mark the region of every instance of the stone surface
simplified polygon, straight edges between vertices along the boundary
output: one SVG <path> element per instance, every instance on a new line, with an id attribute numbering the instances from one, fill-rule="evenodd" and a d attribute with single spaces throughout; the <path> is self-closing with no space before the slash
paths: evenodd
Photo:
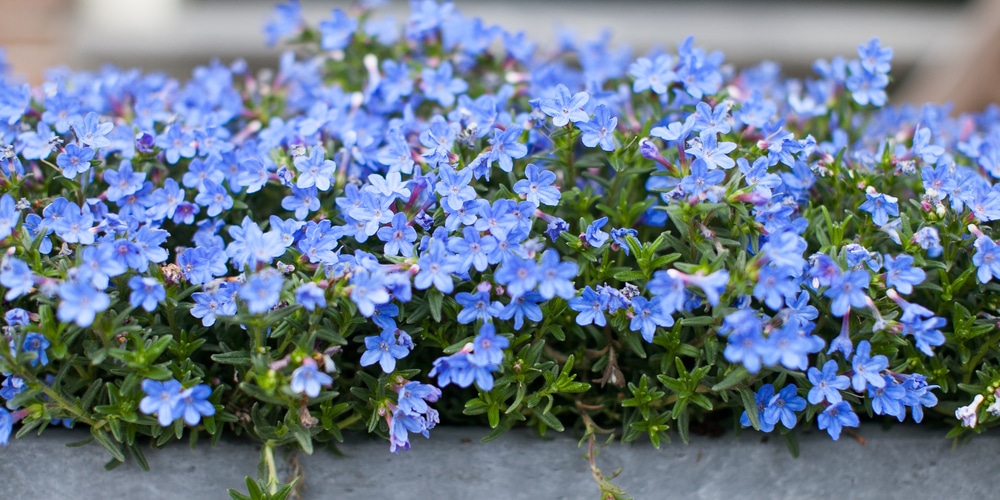
<path id="1" fill-rule="evenodd" d="M 623 445 L 617 443 L 601 449 L 596 462 L 607 475 L 621 467 L 621 475 L 613 481 L 637 499 L 656 498 L 708 499 L 725 498 L 901 498 L 988 498 L 994 495 L 993 475 L 1000 435 L 987 433 L 958 448 L 943 437 L 945 430 L 899 426 L 887 431 L 872 425 L 861 429 L 866 445 L 846 435 L 837 443 L 818 431 L 800 433 L 800 458 L 791 457 L 779 435 L 764 437 L 752 432 L 713 438 L 693 436 L 689 446 L 676 441 L 656 450 L 647 444 Z M 575 438 L 565 433 L 543 441 L 527 431 L 514 431 L 489 444 L 478 441 L 487 431 L 477 428 L 435 428 L 429 441 L 415 436 L 411 450 L 393 456 L 384 441 L 351 435 L 339 448 L 344 457 L 318 450 L 313 456 L 297 456 L 307 475 L 303 499 L 438 498 L 475 498 L 572 499 L 597 497 L 597 489 Z M 260 448 L 254 443 L 225 441 L 214 448 L 200 445 L 193 450 L 181 443 L 146 453 L 152 472 L 144 473 L 132 462 L 111 471 L 103 470 L 109 456 L 95 444 L 69 449 L 64 444 L 86 437 L 86 432 L 49 429 L 43 436 L 14 440 L 0 451 L 0 498 L 140 498 L 150 500 L 184 498 L 227 498 L 225 488 L 243 489 L 243 476 L 255 474 Z M 278 453 L 279 465 L 287 472 L 288 458 Z"/>

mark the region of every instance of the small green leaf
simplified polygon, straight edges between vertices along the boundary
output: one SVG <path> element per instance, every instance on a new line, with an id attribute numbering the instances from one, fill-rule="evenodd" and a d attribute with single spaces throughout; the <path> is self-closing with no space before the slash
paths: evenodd
<path id="1" fill-rule="evenodd" d="M 562 432 L 564 428 L 560 421 L 555 416 L 547 412 L 542 413 L 535 413 L 543 423 L 550 428 L 558 432 Z"/>
<path id="2" fill-rule="evenodd" d="M 747 415 L 752 427 L 756 430 L 760 430 L 759 422 L 758 409 L 754 393 L 750 390 L 746 388 L 738 388 Z"/>
<path id="3" fill-rule="evenodd" d="M 435 322 L 440 323 L 441 321 L 442 315 L 443 295 L 434 290 L 430 290 L 427 295 L 428 304 L 431 317 L 433 318 Z"/>
<path id="4" fill-rule="evenodd" d="M 718 392 L 723 391 L 732 387 L 746 379 L 751 375 L 743 366 L 738 366 L 737 368 L 725 376 L 723 380 L 711 387 L 712 392 Z"/>

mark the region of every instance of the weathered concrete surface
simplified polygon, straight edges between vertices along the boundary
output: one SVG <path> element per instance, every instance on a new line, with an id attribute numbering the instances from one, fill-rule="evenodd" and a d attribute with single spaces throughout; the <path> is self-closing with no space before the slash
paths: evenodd
<path id="1" fill-rule="evenodd" d="M 728 434 L 716 439 L 694 436 L 689 446 L 676 442 L 656 450 L 647 444 L 624 446 L 617 443 L 600 450 L 597 463 L 608 474 L 621 467 L 616 483 L 637 499 L 810 498 L 894 499 L 995 498 L 995 474 L 1000 462 L 1000 433 L 986 434 L 955 449 L 942 431 L 903 426 L 886 431 L 870 425 L 860 431 L 867 445 L 845 435 L 838 443 L 815 431 L 800 435 L 801 458 L 792 459 L 779 435 L 763 441 L 758 433 Z M 298 458 L 307 476 L 303 499 L 470 498 L 574 499 L 598 497 L 583 451 L 571 435 L 558 435 L 544 441 L 525 431 L 515 431 L 491 443 L 478 442 L 487 431 L 477 428 L 435 428 L 429 441 L 417 436 L 411 450 L 395 455 L 389 453 L 387 443 L 357 435 L 340 446 L 344 458 L 322 451 Z M 193 450 L 181 443 L 146 453 L 153 472 L 143 473 L 131 462 L 109 472 L 102 469 L 109 456 L 95 444 L 70 449 L 63 445 L 86 436 L 85 432 L 50 429 L 42 436 L 13 441 L 0 451 L 0 499 L 97 498 L 178 499 L 226 498 L 226 487 L 243 488 L 243 476 L 255 474 L 260 449 L 253 443 L 225 442 L 216 447 L 201 446 Z M 287 462 L 279 452 L 279 465 L 287 471 Z"/>

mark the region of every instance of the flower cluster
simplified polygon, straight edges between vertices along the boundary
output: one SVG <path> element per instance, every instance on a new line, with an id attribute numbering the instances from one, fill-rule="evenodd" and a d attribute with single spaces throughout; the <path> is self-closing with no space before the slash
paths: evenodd
<path id="1" fill-rule="evenodd" d="M 167 427 L 173 422 L 182 419 L 188 425 L 198 425 L 203 416 L 209 417 L 215 414 L 216 409 L 208 399 L 211 394 L 211 388 L 207 385 L 201 384 L 185 389 L 181 385 L 177 380 L 173 379 L 163 382 L 146 379 L 141 383 L 142 391 L 147 395 L 140 401 L 139 408 L 142 413 L 149 415 L 156 414 L 158 423 L 162 426 Z"/>
<path id="2" fill-rule="evenodd" d="M 952 116 L 946 106 L 884 107 L 893 51 L 873 39 L 858 47 L 856 59 L 817 60 L 814 78 L 785 79 L 771 62 L 739 70 L 685 38 L 674 50 L 635 55 L 608 42 L 565 35 L 558 49 L 542 51 L 524 35 L 466 17 L 449 1 L 415 0 L 403 30 L 363 2 L 351 14 L 337 9 L 313 28 L 295 1 L 282 3 L 264 29 L 269 41 L 289 44 L 275 71 L 253 74 L 242 61 L 198 67 L 188 81 L 110 67 L 95 73 L 53 70 L 39 88 L 23 85 L 10 73 L 0 75 L 0 280 L 5 314 L 0 442 L 5 442 L 15 421 L 31 427 L 69 422 L 91 425 L 95 438 L 117 458 L 132 452 L 136 433 L 164 441 L 193 425 L 216 437 L 225 431 L 246 432 L 273 447 L 339 440 L 342 430 L 366 430 L 387 437 L 392 451 L 408 449 L 410 433 L 427 435 L 436 424 L 483 414 L 496 435 L 522 421 L 541 431 L 561 428 L 575 414 L 588 426 L 621 425 L 626 442 L 647 435 L 655 444 L 670 426 L 686 441 L 690 419 L 729 418 L 766 432 L 814 423 L 835 439 L 864 416 L 919 420 L 942 399 L 949 415 L 971 393 L 975 403 L 958 409 L 954 434 L 1000 422 L 997 318 L 1000 253 L 994 220 L 1000 219 L 1000 113 Z"/>

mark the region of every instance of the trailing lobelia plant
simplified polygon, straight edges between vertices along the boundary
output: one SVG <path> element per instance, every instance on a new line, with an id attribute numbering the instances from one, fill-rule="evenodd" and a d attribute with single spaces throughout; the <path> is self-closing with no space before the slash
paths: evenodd
<path id="1" fill-rule="evenodd" d="M 290 494 L 277 477 L 273 449 L 290 444 L 308 453 L 354 429 L 380 434 L 396 453 L 441 422 L 486 423 L 492 440 L 513 427 L 582 431 L 592 461 L 595 435 L 619 426 L 623 442 L 645 437 L 658 447 L 671 428 L 686 442 L 693 421 L 781 433 L 795 452 L 795 427 L 816 426 L 837 439 L 864 418 L 954 421 L 953 437 L 1000 423 L 997 316 L 1000 249 L 992 235 L 1000 212 L 1000 136 L 996 109 L 953 117 L 946 106 L 884 108 L 892 51 L 874 39 L 858 47 L 857 58 L 815 62 L 816 78 L 784 80 L 771 62 L 739 71 L 686 39 L 675 50 L 634 57 L 628 50 L 566 36 L 558 49 L 544 52 L 525 36 L 461 15 L 451 3 L 417 0 L 403 31 L 362 3 L 353 16 L 338 10 L 316 27 L 306 25 L 297 2 L 282 3 L 265 29 L 271 44 L 283 38 L 291 44 L 274 73 L 251 74 L 243 62 L 199 67 L 187 83 L 134 70 L 52 71 L 46 84 L 32 89 L 5 72 L 0 87 L 0 281 L 8 349 L 1 350 L 0 442 L 54 425 L 85 425 L 117 464 L 183 436 L 247 435 L 263 443 L 261 481 L 247 480 L 251 497 Z M 594 468 L 603 495 L 624 495 Z"/>

